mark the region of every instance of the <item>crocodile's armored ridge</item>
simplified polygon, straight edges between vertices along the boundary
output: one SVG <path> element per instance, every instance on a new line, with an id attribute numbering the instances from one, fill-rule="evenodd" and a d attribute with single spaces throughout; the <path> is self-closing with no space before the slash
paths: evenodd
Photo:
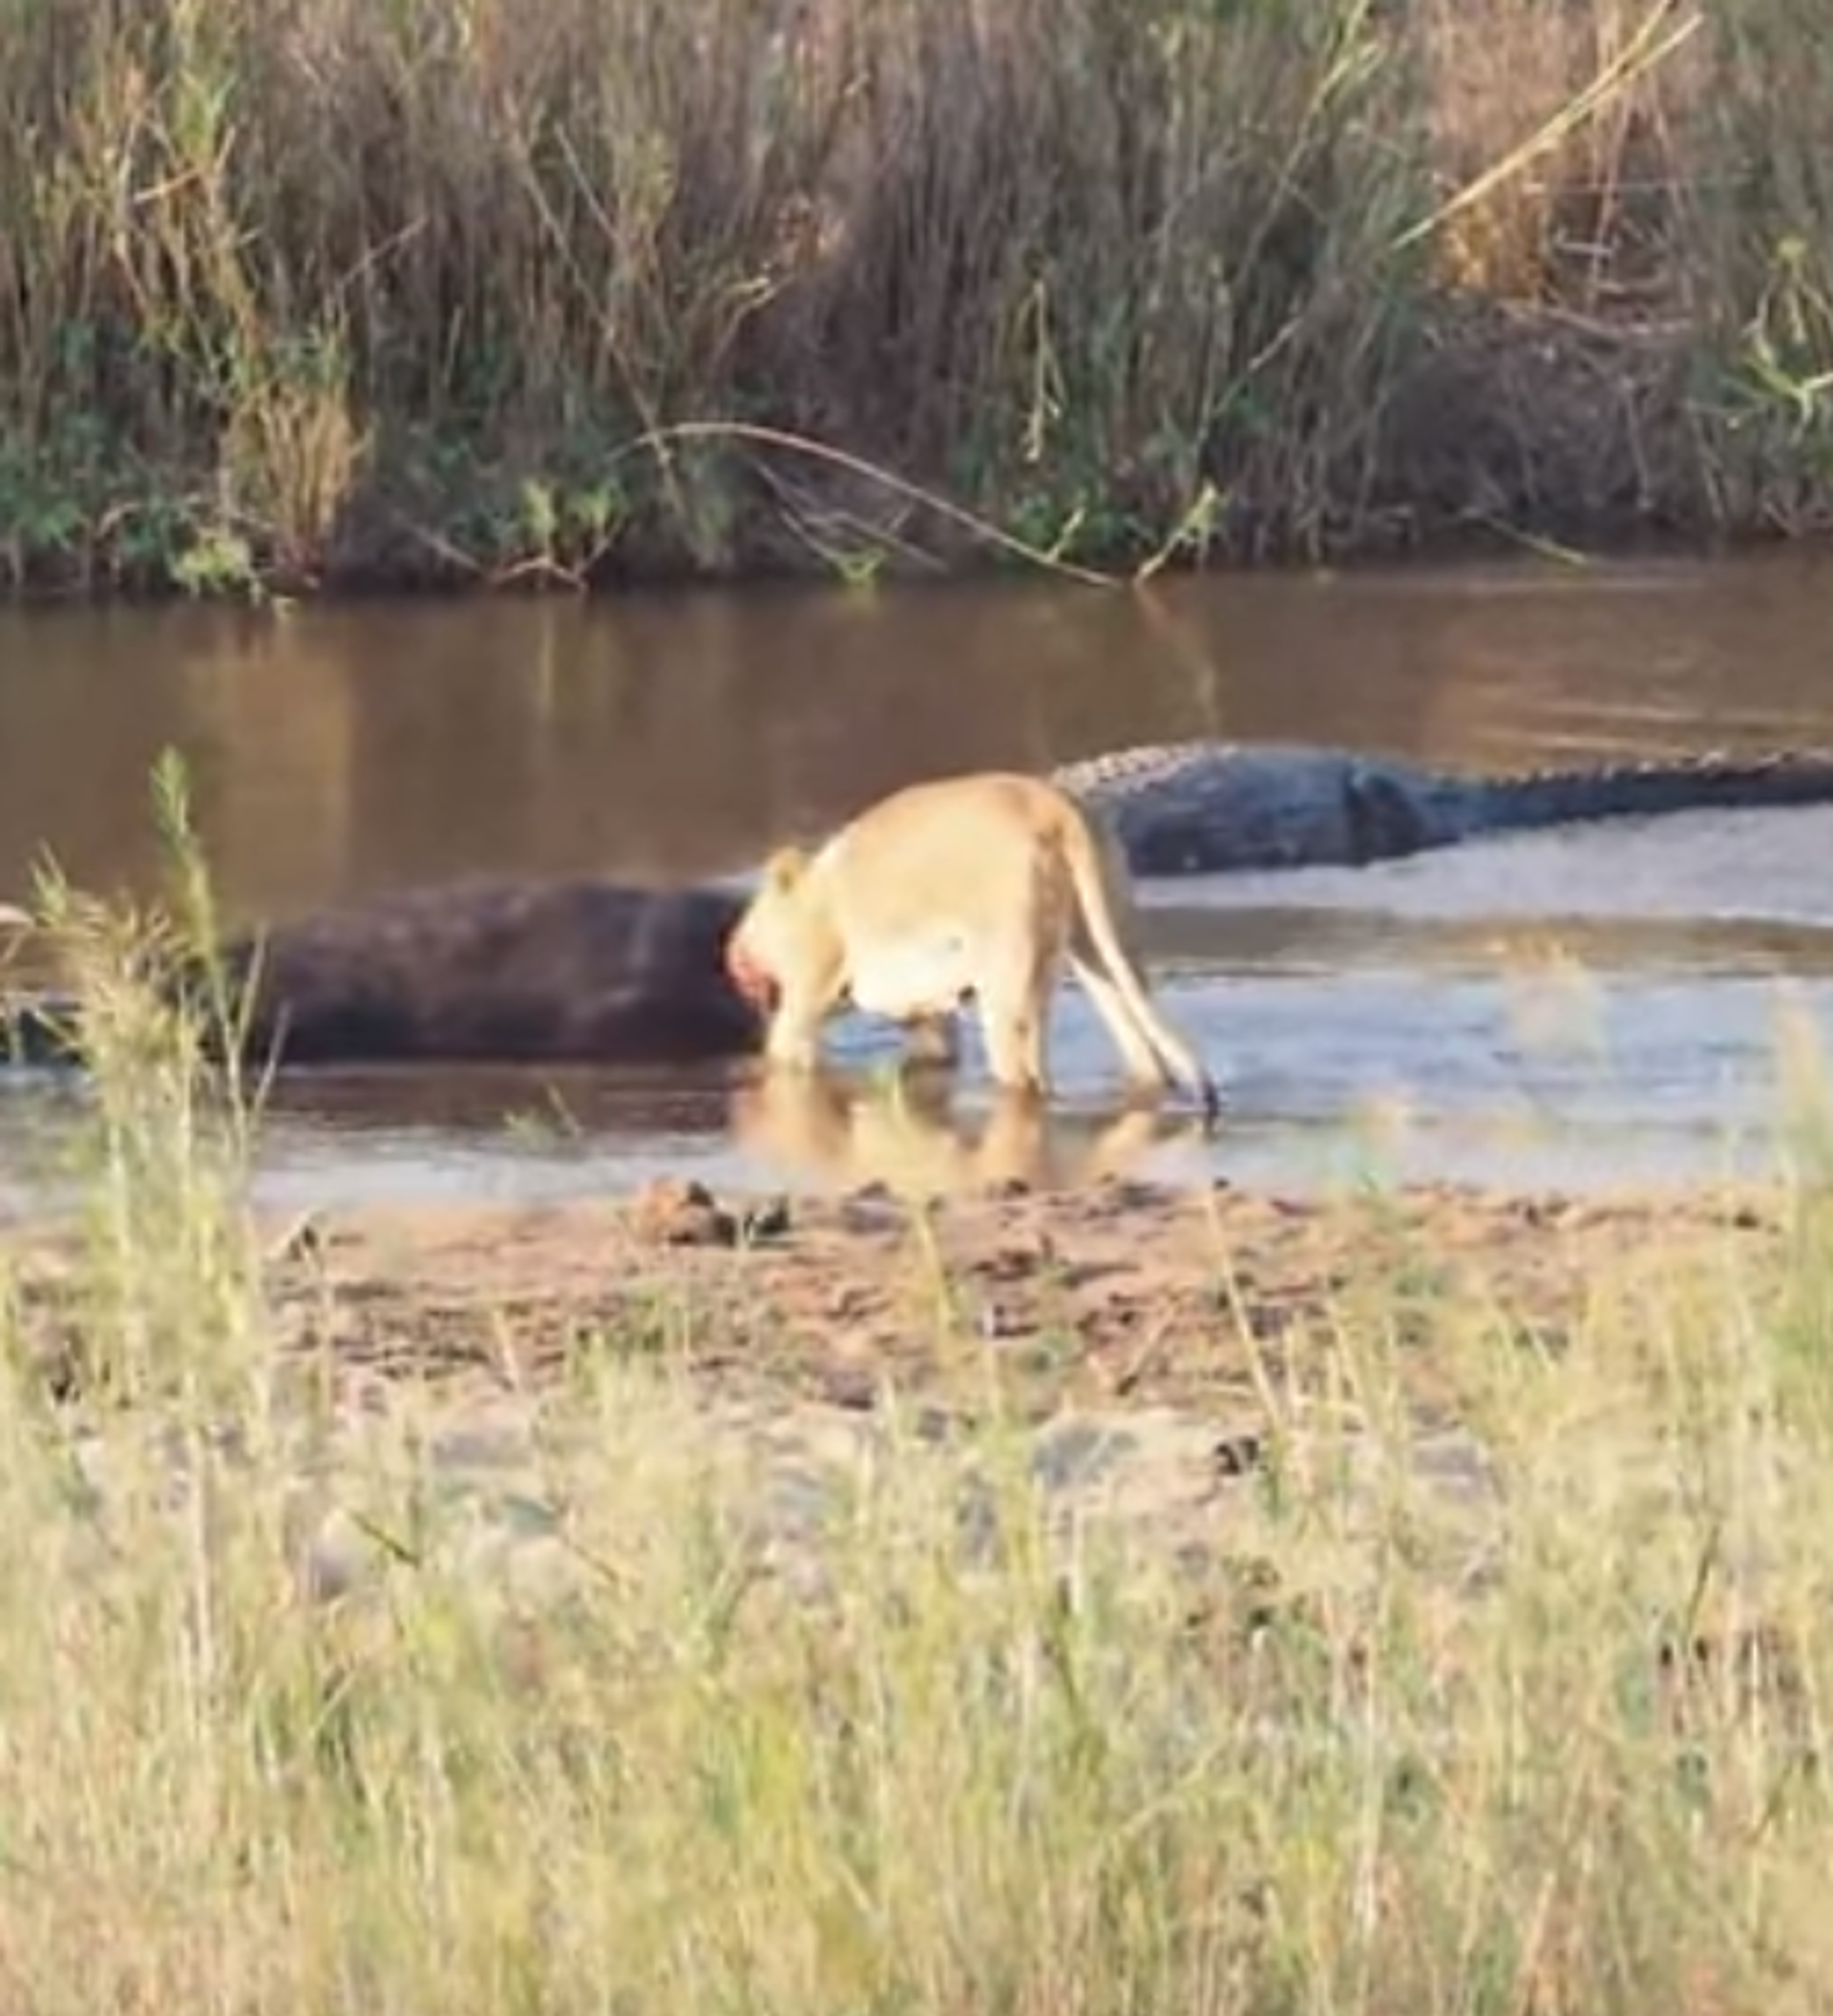
<path id="1" fill-rule="evenodd" d="M 657 890 L 590 879 L 550 881 L 497 879 L 403 890 L 303 916 L 225 942 L 221 962 L 231 983 L 243 992 L 242 1048 L 251 1060 L 289 1065 L 430 1061 L 684 1063 L 744 1056 L 760 1047 L 762 1021 L 726 975 L 721 952 L 746 899 L 734 891 L 707 886 Z M 79 1018 L 71 1003 L 40 996 L 7 1009 L 0 1049 L 29 1062 L 73 1059 L 81 1049 Z M 168 990 L 197 998 L 200 976 L 195 967 L 166 977 Z"/>
<path id="2" fill-rule="evenodd" d="M 1055 782 L 1111 821 L 1135 875 L 1160 877 L 1262 869 L 1366 865 L 1488 835 L 1566 824 L 1717 808 L 1773 808 L 1833 801 L 1833 752 L 1801 751 L 1744 757 L 1720 753 L 1490 776 L 1465 776 L 1394 760 L 1313 746 L 1198 741 L 1136 746 L 1061 766 L 1050 774 Z"/>

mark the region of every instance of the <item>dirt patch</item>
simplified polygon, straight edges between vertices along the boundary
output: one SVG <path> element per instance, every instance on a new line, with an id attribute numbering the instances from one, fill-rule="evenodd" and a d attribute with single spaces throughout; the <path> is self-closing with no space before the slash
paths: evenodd
<path id="1" fill-rule="evenodd" d="M 1289 1396 L 1340 1388 L 1345 1353 L 1389 1367 L 1423 1420 L 1444 1422 L 1458 1412 L 1440 1345 L 1457 1334 L 1556 1356 L 1599 1311 L 1646 1312 L 1693 1274 L 1756 1291 L 1779 1277 L 1787 1237 L 1780 1204 L 1752 1194 L 1511 1195 L 1445 1185 L 1341 1199 L 1293 1199 L 1230 1186 L 1178 1188 L 1108 1177 L 1075 1190 L 1040 1191 L 1013 1182 L 975 1195 L 913 1204 L 875 1185 L 836 1200 L 717 1199 L 699 1182 L 661 1182 L 615 1201 L 381 1207 L 267 1227 L 266 1287 L 283 1351 L 350 1402 L 402 1380 L 442 1393 L 453 1413 L 515 1394 L 537 1397 L 606 1360 L 667 1364 L 707 1397 L 769 1413 L 809 1406 L 869 1414 L 891 1393 L 965 1423 L 994 1412 L 1018 1422 L 1164 1408 L 1254 1434 L 1272 1390 Z M 79 1268 L 57 1237 L 22 1234 L 15 1292 L 25 1341 L 63 1396 L 82 1391 Z"/>
<path id="2" fill-rule="evenodd" d="M 1064 1409 L 1158 1405 L 1238 1415 L 1267 1378 L 1302 1381 L 1346 1339 L 1380 1339 L 1399 1359 L 1445 1323 L 1481 1322 L 1535 1350 L 1556 1352 L 1602 1296 L 1642 1296 L 1688 1266 L 1765 1265 L 1780 1255 L 1780 1212 L 1759 1201 L 1725 1196 L 1567 1199 L 1434 1187 L 1344 1201 L 1296 1201 L 1230 1188 L 1180 1189 L 1111 1179 L 1067 1193 L 1001 1190 L 916 1207 L 874 1187 L 831 1202 L 716 1200 L 701 1185 L 664 1185 L 618 1202 L 374 1208 L 318 1222 L 276 1243 L 271 1288 L 287 1341 L 351 1375 L 379 1373 L 520 1387 L 564 1376 L 590 1354 L 666 1356 L 703 1381 L 748 1393 L 868 1409 L 885 1385 L 974 1413 L 996 1397 L 1025 1418 Z M 1407 1374 L 1424 1401 L 1432 1396 L 1431 1353 Z"/>
<path id="3" fill-rule="evenodd" d="M 338 1444 L 359 1452 L 369 1425 L 411 1421 L 455 1536 L 508 1573 L 566 1583 L 579 1568 L 559 1530 L 606 1478 L 603 1417 L 585 1401 L 603 1369 L 667 1366 L 665 1425 L 643 1430 L 643 1460 L 713 1465 L 746 1505 L 763 1559 L 817 1581 L 823 1522 L 895 1428 L 909 1428 L 940 1460 L 993 1418 L 1022 1429 L 1027 1461 L 1064 1533 L 1098 1507 L 1201 1580 L 1253 1564 L 1270 1543 L 1261 1482 L 1282 1471 L 1279 1453 L 1363 1445 L 1376 1410 L 1400 1432 L 1443 1527 L 1432 1553 L 1454 1588 L 1478 1558 L 1489 1481 L 1485 1439 L 1511 1400 L 1513 1353 L 1556 1359 L 1569 1347 L 1661 1351 L 1665 1310 L 1696 1280 L 1748 1299 L 1784 1279 L 1790 1233 L 1780 1200 L 1726 1194 L 1574 1199 L 1436 1187 L 1303 1203 L 1228 1187 L 1176 1188 L 1112 1178 L 1055 1193 L 1011 1185 L 918 1208 L 877 1186 L 831 1202 L 717 1198 L 698 1183 L 667 1183 L 613 1202 L 377 1208 L 267 1228 L 266 1287 L 284 1362 L 331 1411 Z M 118 1410 L 82 1408 L 80 1270 L 47 1233 L 15 1256 L 19 1326 L 60 1394 L 113 1433 Z M 360 1465 L 340 1484 L 309 1482 L 301 1558 L 313 1588 L 346 1588 L 373 1566 L 374 1544 L 342 1503 L 371 1489 Z M 1374 1572 L 1325 1547 L 1307 1576 Z M 1717 1303 L 1685 1304 L 1716 1324 Z"/>

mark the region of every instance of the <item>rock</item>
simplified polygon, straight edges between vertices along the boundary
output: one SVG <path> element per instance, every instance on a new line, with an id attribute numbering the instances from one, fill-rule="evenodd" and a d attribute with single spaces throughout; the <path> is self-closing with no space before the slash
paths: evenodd
<path id="1" fill-rule="evenodd" d="M 643 1186 L 633 1196 L 627 1210 L 631 1228 L 643 1243 L 673 1247 L 733 1247 L 781 1239 L 790 1230 L 790 1215 L 787 1200 L 779 1198 L 734 1212 L 720 1206 L 706 1186 L 696 1180 L 663 1178 Z"/>
<path id="2" fill-rule="evenodd" d="M 664 1178 L 643 1185 L 633 1194 L 627 1209 L 631 1230 L 644 1244 L 674 1247 L 690 1246 L 730 1247 L 737 1243 L 738 1223 L 733 1214 L 720 1208 L 709 1190 L 699 1182 Z"/>

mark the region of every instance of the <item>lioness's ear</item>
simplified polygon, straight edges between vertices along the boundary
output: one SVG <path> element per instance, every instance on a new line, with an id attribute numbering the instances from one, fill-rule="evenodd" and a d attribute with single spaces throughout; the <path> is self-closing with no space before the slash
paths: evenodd
<path id="1" fill-rule="evenodd" d="M 771 854 L 764 868 L 764 883 L 774 892 L 787 892 L 803 877 L 810 864 L 809 854 L 803 848 L 791 845 L 781 848 Z"/>

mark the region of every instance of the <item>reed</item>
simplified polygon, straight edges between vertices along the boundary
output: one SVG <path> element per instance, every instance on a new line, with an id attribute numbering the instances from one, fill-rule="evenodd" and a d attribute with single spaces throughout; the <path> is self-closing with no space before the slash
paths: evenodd
<path id="1" fill-rule="evenodd" d="M 910 495 L 915 484 L 1038 551 L 1098 562 L 1376 550 L 1494 519 L 1518 532 L 1810 522 L 1823 495 L 1825 80 L 1806 0 L 1732 0 L 1707 16 L 1668 0 L 1265 1 L 1219 10 L 1185 0 L 19 0 L 0 31 L 0 553 L 11 578 L 217 587 L 369 578 L 608 578 L 634 572 L 858 561 L 912 539 L 951 559 L 986 548 Z M 1599 374 L 1635 414 L 1568 469 L 1594 427 Z M 1516 398 L 1530 355 L 1549 379 Z M 796 453 L 787 435 L 849 458 Z"/>

